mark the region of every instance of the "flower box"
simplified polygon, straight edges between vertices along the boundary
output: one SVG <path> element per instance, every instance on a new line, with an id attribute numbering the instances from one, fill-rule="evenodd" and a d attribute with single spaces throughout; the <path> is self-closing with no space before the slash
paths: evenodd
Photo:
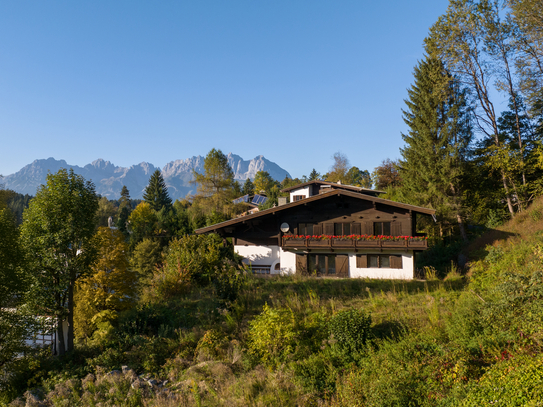
<path id="1" fill-rule="evenodd" d="M 404 240 L 382 240 L 381 243 L 382 243 L 382 247 L 386 247 L 401 248 L 406 247 L 406 241 Z"/>
<path id="2" fill-rule="evenodd" d="M 304 239 L 283 239 L 283 246 L 288 247 L 305 247 L 306 245 L 306 240 Z"/>
<path id="3" fill-rule="evenodd" d="M 427 241 L 425 240 L 420 240 L 416 239 L 418 240 L 409 240 L 409 246 L 412 247 L 427 247 Z"/>
<path id="4" fill-rule="evenodd" d="M 361 248 L 369 248 L 367 247 L 374 248 L 379 248 L 380 246 L 381 241 L 379 240 L 357 240 L 356 243 L 356 247 Z"/>
<path id="5" fill-rule="evenodd" d="M 351 239 L 332 239 L 332 245 L 333 247 L 350 248 L 354 248 L 355 246 L 355 240 Z"/>
<path id="6" fill-rule="evenodd" d="M 317 239 L 315 240 L 309 240 L 308 243 L 309 247 L 330 247 L 330 240 L 321 239 Z"/>

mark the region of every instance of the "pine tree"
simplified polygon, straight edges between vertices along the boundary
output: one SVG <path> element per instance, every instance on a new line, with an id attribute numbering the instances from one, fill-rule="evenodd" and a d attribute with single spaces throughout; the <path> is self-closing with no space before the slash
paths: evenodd
<path id="1" fill-rule="evenodd" d="M 308 177 L 308 180 L 318 180 L 320 178 L 321 174 L 319 173 L 313 168 L 311 172 Z"/>
<path id="2" fill-rule="evenodd" d="M 130 194 L 128 189 L 124 184 L 120 193 L 121 197 L 119 201 L 118 217 L 115 223 L 116 226 L 123 234 L 128 235 L 127 226 L 128 219 L 131 212 L 131 205 Z"/>
<path id="3" fill-rule="evenodd" d="M 170 208 L 172 204 L 171 198 L 169 197 L 167 187 L 160 171 L 157 169 L 151 176 L 148 185 L 145 190 L 143 197 L 145 201 L 150 205 L 152 209 L 156 211 L 160 211 L 163 207 Z"/>
<path id="4" fill-rule="evenodd" d="M 465 166 L 465 159 L 472 135 L 469 117 L 469 110 L 466 104 L 464 91 L 459 88 L 459 84 L 445 69 L 442 62 L 436 58 L 428 57 L 416 66 L 414 72 L 415 82 L 408 91 L 409 98 L 406 102 L 407 110 L 403 111 L 404 121 L 409 127 L 409 134 L 401 134 L 407 146 L 401 149 L 400 172 L 402 183 L 401 189 L 405 200 L 413 204 L 432 207 L 436 212 L 440 228 L 456 219 L 459 225 L 462 238 L 467 239 L 463 225 L 463 215 L 461 182 Z"/>
<path id="5" fill-rule="evenodd" d="M 245 195 L 253 195 L 254 193 L 254 185 L 250 178 L 247 178 L 243 186 L 242 190 L 242 194 Z"/>

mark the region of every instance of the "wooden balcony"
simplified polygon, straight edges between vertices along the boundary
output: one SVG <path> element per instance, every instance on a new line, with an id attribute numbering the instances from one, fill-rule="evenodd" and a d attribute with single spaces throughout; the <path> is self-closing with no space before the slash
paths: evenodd
<path id="1" fill-rule="evenodd" d="M 427 240 L 412 239 L 392 240 L 377 240 L 335 239 L 286 239 L 282 238 L 282 248 L 303 249 L 379 249 L 400 249 L 423 250 L 428 249 Z"/>

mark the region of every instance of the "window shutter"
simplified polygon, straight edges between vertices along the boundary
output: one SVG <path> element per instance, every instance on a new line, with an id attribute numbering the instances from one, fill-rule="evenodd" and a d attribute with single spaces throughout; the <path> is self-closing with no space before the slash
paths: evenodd
<path id="1" fill-rule="evenodd" d="M 336 275 L 339 277 L 347 277 L 349 276 L 348 257 L 347 255 L 337 255 L 336 258 Z"/>
<path id="2" fill-rule="evenodd" d="M 360 235 L 361 233 L 361 224 L 359 223 L 353 223 L 351 233 L 355 235 Z"/>
<path id="3" fill-rule="evenodd" d="M 391 234 L 394 236 L 401 236 L 402 234 L 402 232 L 401 223 L 396 221 L 391 224 Z"/>
<path id="4" fill-rule="evenodd" d="M 356 267 L 359 268 L 368 268 L 368 266 L 367 255 L 365 254 L 361 255 L 357 255 L 356 260 Z"/>
<path id="5" fill-rule="evenodd" d="M 403 268 L 402 261 L 402 256 L 400 255 L 391 255 L 390 258 L 390 268 L 398 269 L 402 269 Z"/>
<path id="6" fill-rule="evenodd" d="M 325 223 L 324 226 L 324 234 L 327 235 L 334 235 L 334 224 L 332 223 Z"/>
<path id="7" fill-rule="evenodd" d="M 316 224 L 313 227 L 313 234 L 316 235 L 322 235 L 322 225 Z"/>
<path id="8" fill-rule="evenodd" d="M 307 272 L 307 256 L 304 254 L 296 254 L 296 273 L 299 274 L 306 274 Z"/>
<path id="9" fill-rule="evenodd" d="M 369 235 L 373 235 L 374 234 L 373 229 L 373 222 L 369 221 L 367 221 L 363 223 L 363 234 Z"/>

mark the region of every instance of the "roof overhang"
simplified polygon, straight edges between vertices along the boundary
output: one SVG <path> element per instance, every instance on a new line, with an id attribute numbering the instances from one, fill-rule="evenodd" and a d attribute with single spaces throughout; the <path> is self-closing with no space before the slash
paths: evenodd
<path id="1" fill-rule="evenodd" d="M 291 209 L 302 205 L 336 196 L 345 196 L 399 208 L 407 210 L 416 213 L 427 215 L 435 215 L 435 210 L 380 198 L 355 192 L 340 189 L 336 189 L 327 192 L 287 204 L 271 208 L 241 217 L 216 224 L 195 230 L 196 234 L 215 232 L 221 229 L 245 223 L 248 221 L 274 215 L 279 212 Z"/>

